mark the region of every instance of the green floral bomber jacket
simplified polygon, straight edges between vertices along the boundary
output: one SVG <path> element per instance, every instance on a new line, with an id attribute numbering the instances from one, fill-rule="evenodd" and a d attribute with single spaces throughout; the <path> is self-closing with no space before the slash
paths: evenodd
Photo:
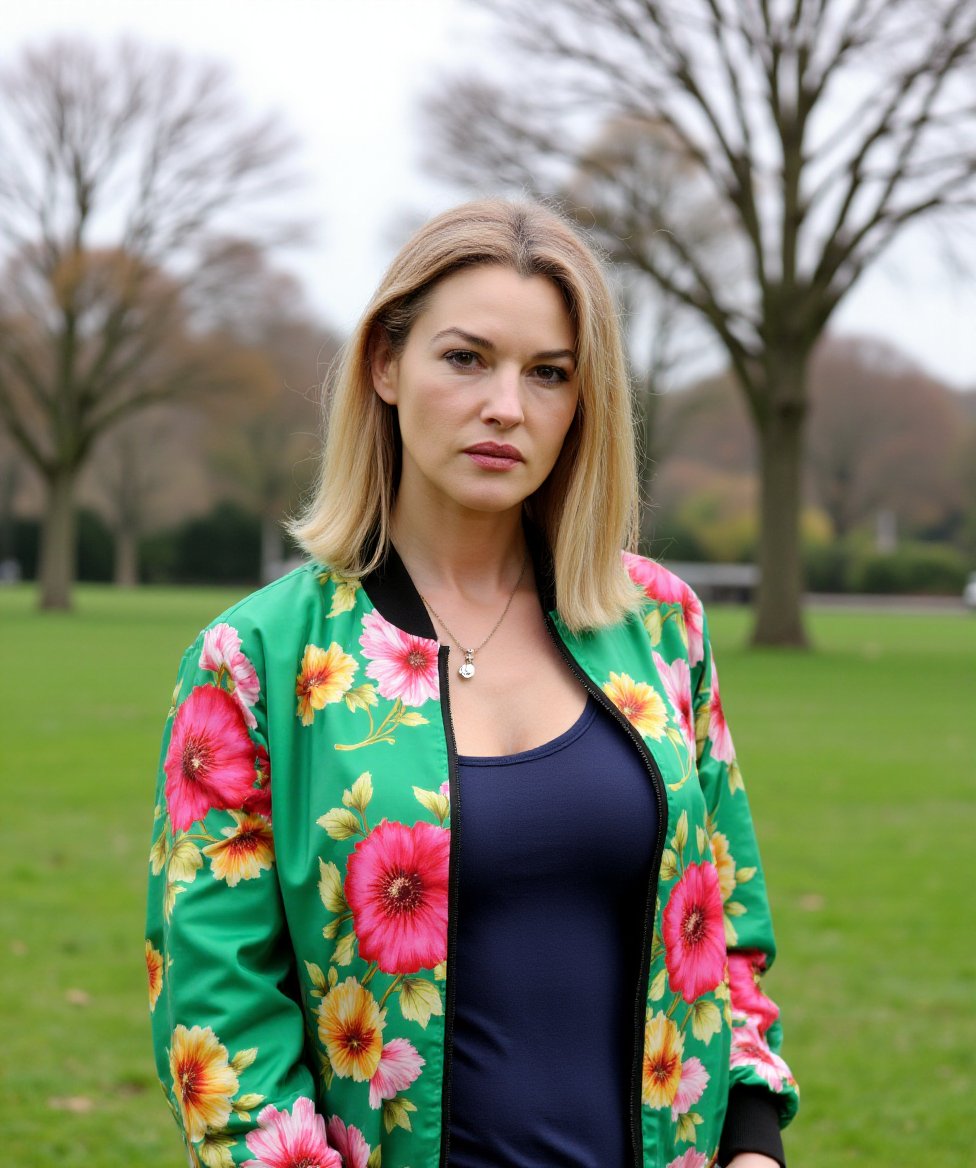
<path id="1" fill-rule="evenodd" d="M 162 743 L 151 854 L 146 956 L 157 1071 L 194 1166 L 262 1168 L 445 1168 L 448 1162 L 456 847 L 462 826 L 447 681 L 447 655 L 404 568 L 392 552 L 382 570 L 359 582 L 309 563 L 245 599 L 208 625 L 184 656 Z M 781 1056 L 779 1010 L 759 986 L 774 956 L 773 932 L 749 808 L 725 719 L 702 606 L 689 587 L 654 562 L 627 554 L 627 569 L 648 598 L 640 611 L 617 625 L 574 636 L 552 609 L 551 589 L 541 596 L 548 629 L 580 683 L 625 727 L 644 761 L 658 801 L 659 829 L 644 926 L 644 962 L 636 997 L 630 1119 L 636 1168 L 707 1168 L 729 1153 L 727 1118 L 743 1100 L 778 1132 L 797 1108 L 797 1086 Z M 537 580 L 552 578 L 539 561 Z"/>

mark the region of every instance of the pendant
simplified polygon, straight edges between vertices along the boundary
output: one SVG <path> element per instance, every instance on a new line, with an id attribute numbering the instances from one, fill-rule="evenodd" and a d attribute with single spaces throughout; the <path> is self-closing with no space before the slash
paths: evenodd
<path id="1" fill-rule="evenodd" d="M 466 680 L 472 678 L 475 673 L 475 667 L 473 661 L 473 651 L 465 650 L 465 659 L 458 669 L 458 673 L 461 678 Z"/>

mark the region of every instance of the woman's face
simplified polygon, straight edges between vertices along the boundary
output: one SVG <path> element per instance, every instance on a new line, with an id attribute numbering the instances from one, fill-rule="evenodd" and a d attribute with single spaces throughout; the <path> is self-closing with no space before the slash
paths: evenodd
<path id="1" fill-rule="evenodd" d="M 397 505 L 408 513 L 502 512 L 515 509 L 543 483 L 555 465 L 576 410 L 578 399 L 574 329 L 558 288 L 544 276 L 522 277 L 510 268 L 485 265 L 462 270 L 439 281 L 415 321 L 399 358 L 381 349 L 372 361 L 375 392 L 397 408 L 402 445 L 402 470 Z"/>

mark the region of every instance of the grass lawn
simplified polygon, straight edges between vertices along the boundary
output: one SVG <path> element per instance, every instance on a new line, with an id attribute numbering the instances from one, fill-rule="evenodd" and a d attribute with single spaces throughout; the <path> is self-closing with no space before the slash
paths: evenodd
<path id="1" fill-rule="evenodd" d="M 976 1046 L 976 945 L 973 940 L 976 743 L 976 618 L 814 611 L 811 624 L 818 651 L 810 654 L 745 650 L 748 613 L 716 609 L 712 622 L 725 702 L 758 825 L 776 914 L 781 958 L 766 985 L 785 1010 L 786 1054 L 804 1090 L 802 1113 L 786 1139 L 791 1168 L 972 1165 L 972 1071 Z M 0 701 L 4 730 L 0 761 L 7 808 L 0 864 L 0 1008 L 4 1162 L 31 1168 L 144 1168 L 186 1162 L 151 1066 L 143 962 L 143 900 L 158 741 L 180 654 L 201 626 L 236 597 L 227 591 L 79 588 L 77 615 L 37 615 L 27 588 L 0 589 Z"/>

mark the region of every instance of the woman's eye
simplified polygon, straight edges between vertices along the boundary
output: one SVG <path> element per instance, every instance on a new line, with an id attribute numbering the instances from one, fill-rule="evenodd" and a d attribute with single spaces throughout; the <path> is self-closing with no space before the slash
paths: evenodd
<path id="1" fill-rule="evenodd" d="M 457 368 L 462 369 L 469 369 L 475 367 L 478 360 L 477 354 L 471 351 L 465 350 L 452 350 L 445 354 L 445 360 Z"/>
<path id="2" fill-rule="evenodd" d="M 542 381 L 554 384 L 569 381 L 569 376 L 565 369 L 555 366 L 544 365 L 536 368 L 535 375 Z"/>

